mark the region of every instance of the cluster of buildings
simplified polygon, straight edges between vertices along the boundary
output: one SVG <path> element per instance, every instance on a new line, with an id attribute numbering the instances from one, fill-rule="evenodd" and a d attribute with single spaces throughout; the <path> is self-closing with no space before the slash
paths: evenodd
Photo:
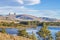
<path id="1" fill-rule="evenodd" d="M 4 15 L 0 15 L 0 20 L 15 20 L 16 18 L 16 13 L 8 13 L 10 14 L 3 16 Z"/>

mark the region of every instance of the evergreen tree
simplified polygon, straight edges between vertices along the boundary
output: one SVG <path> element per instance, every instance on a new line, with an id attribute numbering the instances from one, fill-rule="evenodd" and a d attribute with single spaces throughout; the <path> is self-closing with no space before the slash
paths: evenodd
<path id="1" fill-rule="evenodd" d="M 44 39 L 42 40 L 45 40 L 49 37 L 51 33 L 50 32 L 47 28 L 48 28 L 46 24 L 44 23 L 43 22 L 43 27 L 39 30 L 38 35 Z"/>
<path id="2" fill-rule="evenodd" d="M 37 40 L 37 39 L 34 33 L 32 31 L 32 35 L 31 36 L 33 40 Z"/>
<path id="3" fill-rule="evenodd" d="M 29 34 L 25 31 L 27 30 L 18 30 L 18 36 L 22 36 L 27 37 L 28 35 Z"/>
<path id="4" fill-rule="evenodd" d="M 60 31 L 56 33 L 56 40 L 60 40 Z"/>
<path id="5" fill-rule="evenodd" d="M 6 33 L 6 31 L 3 27 L 2 30 L 0 32 L 2 33 Z"/>

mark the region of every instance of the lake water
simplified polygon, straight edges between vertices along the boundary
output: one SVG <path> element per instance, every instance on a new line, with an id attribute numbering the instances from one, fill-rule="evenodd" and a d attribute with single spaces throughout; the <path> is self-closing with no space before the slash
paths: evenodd
<path id="1" fill-rule="evenodd" d="M 35 37 L 40 37 L 35 33 L 38 32 L 41 28 L 41 26 L 36 27 L 38 28 L 30 28 L 25 30 L 30 34 L 32 34 L 32 32 L 37 36 Z M 53 40 L 55 40 L 55 36 L 56 32 L 60 31 L 60 28 L 55 28 L 51 26 L 51 28 L 49 25 L 48 30 L 50 30 L 53 37 Z M 18 34 L 18 29 L 12 28 L 6 28 L 6 32 L 9 34 L 16 36 L 17 32 Z"/>

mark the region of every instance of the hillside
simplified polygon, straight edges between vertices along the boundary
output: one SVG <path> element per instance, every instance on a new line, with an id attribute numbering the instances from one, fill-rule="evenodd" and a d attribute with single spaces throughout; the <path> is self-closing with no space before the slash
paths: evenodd
<path id="1" fill-rule="evenodd" d="M 55 18 L 54 18 L 42 17 L 39 18 L 43 21 L 51 22 L 55 22 L 59 20 Z"/>
<path id="2" fill-rule="evenodd" d="M 17 18 L 23 21 L 24 20 L 33 20 L 31 21 L 36 20 L 42 22 L 60 22 L 59 20 L 55 18 L 43 17 L 38 17 L 30 15 L 24 14 L 20 14 L 22 15 L 16 15 L 16 19 Z"/>
<path id="3" fill-rule="evenodd" d="M 19 36 L 13 36 L 8 34 L 0 33 L 0 40 L 31 40 L 31 39 Z"/>
<path id="4" fill-rule="evenodd" d="M 16 15 L 16 19 L 17 18 L 21 20 L 40 20 L 40 18 L 38 18 L 38 17 L 26 14 L 22 14 L 20 15 Z"/>
<path id="5" fill-rule="evenodd" d="M 16 20 L 23 21 L 34 21 L 47 22 L 60 22 L 60 20 L 59 20 L 55 18 L 43 17 L 37 17 L 32 15 L 24 14 L 17 15 L 13 14 L 9 14 L 11 15 L 2 16 L 1 14 L 0 19 L 1 20 L 6 20 L 10 21 L 8 20 L 12 21 L 10 20 L 14 21 Z"/>

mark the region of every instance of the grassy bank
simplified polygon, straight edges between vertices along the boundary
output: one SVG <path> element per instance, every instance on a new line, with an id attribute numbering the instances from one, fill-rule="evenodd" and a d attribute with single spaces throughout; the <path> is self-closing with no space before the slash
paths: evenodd
<path id="1" fill-rule="evenodd" d="M 0 40 L 33 40 L 28 38 L 27 38 L 20 36 L 13 36 L 8 34 L 2 33 L 0 33 Z"/>

